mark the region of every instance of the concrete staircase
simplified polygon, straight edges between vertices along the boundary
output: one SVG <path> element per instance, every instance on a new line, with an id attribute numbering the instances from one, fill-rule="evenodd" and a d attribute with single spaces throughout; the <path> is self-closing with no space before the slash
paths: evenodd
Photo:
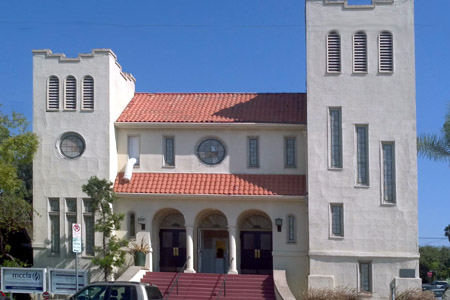
<path id="1" fill-rule="evenodd" d="M 182 273 L 179 278 L 178 285 L 178 292 L 175 284 L 168 297 L 169 290 L 171 285 L 175 280 L 177 273 L 167 272 L 147 272 L 141 281 L 156 284 L 160 289 L 165 299 L 172 300 L 184 299 L 185 300 L 216 300 L 226 275 L 225 274 L 187 273 Z M 273 276 L 269 275 L 242 275 L 228 275 L 226 283 L 226 297 L 224 294 L 224 288 L 223 288 L 219 299 L 230 300 L 275 300 Z"/>

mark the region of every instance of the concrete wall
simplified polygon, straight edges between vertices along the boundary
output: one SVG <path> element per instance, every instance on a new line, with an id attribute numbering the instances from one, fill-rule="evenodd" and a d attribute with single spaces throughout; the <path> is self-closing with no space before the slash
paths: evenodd
<path id="1" fill-rule="evenodd" d="M 135 168 L 135 172 L 165 172 L 198 173 L 271 174 L 306 174 L 306 138 L 305 133 L 301 126 L 288 129 L 275 125 L 271 127 L 250 129 L 243 126 L 233 128 L 217 127 L 209 129 L 205 126 L 201 128 L 187 128 L 181 125 L 177 128 L 151 127 L 141 129 L 119 128 L 118 133 L 118 170 L 124 171 L 128 157 L 127 136 L 140 136 L 140 166 Z M 198 144 L 206 138 L 216 138 L 223 143 L 226 149 L 226 155 L 223 161 L 216 165 L 208 165 L 200 161 L 197 155 Z M 284 159 L 284 137 L 296 137 L 296 148 L 297 168 L 285 168 Z M 163 159 L 163 143 L 165 135 L 174 137 L 175 161 L 175 167 L 165 167 Z M 259 137 L 259 168 L 248 168 L 248 142 L 247 137 Z"/>
<path id="2" fill-rule="evenodd" d="M 349 258 L 352 270 L 358 260 L 373 261 L 373 298 L 386 297 L 386 277 L 391 280 L 398 275 L 398 268 L 414 268 L 418 277 L 417 196 L 416 135 L 415 100 L 414 29 L 413 0 L 378 3 L 364 7 L 350 6 L 346 8 L 343 1 L 326 3 L 320 0 L 306 0 L 307 63 L 308 121 L 308 147 L 309 239 L 311 260 L 310 275 L 315 287 L 328 285 L 329 274 L 334 276 L 334 285 L 357 286 L 357 281 L 349 276 L 345 264 L 338 264 L 338 257 L 344 256 Z M 382 199 L 382 175 L 381 144 L 384 140 L 395 142 L 396 204 L 385 204 Z M 343 167 L 335 170 L 329 167 L 328 107 L 342 107 L 342 121 Z M 356 149 L 355 124 L 367 124 L 369 139 L 369 186 L 356 185 Z M 352 72 L 352 36 L 359 31 L 366 32 L 368 44 L 368 74 L 356 74 Z M 378 36 L 384 30 L 393 34 L 394 56 L 394 72 L 386 74 L 378 72 Z M 338 74 L 327 74 L 326 69 L 326 38 L 330 31 L 337 31 L 341 38 L 341 50 L 342 72 Z M 330 236 L 329 203 L 342 203 L 344 208 L 344 238 L 334 238 Z M 390 257 L 391 267 L 379 266 L 379 256 Z M 316 275 L 324 277 L 318 281 Z"/>

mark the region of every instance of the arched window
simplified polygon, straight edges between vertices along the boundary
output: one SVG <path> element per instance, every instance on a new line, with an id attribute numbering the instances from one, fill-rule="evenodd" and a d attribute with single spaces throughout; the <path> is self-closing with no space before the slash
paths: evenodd
<path id="1" fill-rule="evenodd" d="M 59 110 L 59 79 L 57 76 L 51 75 L 48 80 L 47 93 L 47 110 Z"/>
<path id="2" fill-rule="evenodd" d="M 367 37 L 365 33 L 363 32 L 357 32 L 353 37 L 353 72 L 356 73 L 367 73 L 368 69 L 367 64 Z"/>
<path id="3" fill-rule="evenodd" d="M 64 109 L 69 110 L 75 110 L 76 108 L 76 97 L 77 99 L 76 90 L 76 80 L 74 76 L 68 76 L 65 81 L 65 94 L 64 105 Z"/>
<path id="4" fill-rule="evenodd" d="M 379 71 L 382 72 L 389 72 L 387 73 L 393 72 L 393 66 L 394 68 L 393 59 L 393 38 L 391 33 L 384 31 L 386 32 L 382 32 L 379 36 Z"/>
<path id="5" fill-rule="evenodd" d="M 341 46 L 340 35 L 336 32 L 330 32 L 327 37 L 327 72 L 330 73 L 340 73 L 341 71 Z"/>
<path id="6" fill-rule="evenodd" d="M 93 110 L 94 108 L 94 81 L 93 77 L 89 76 L 85 76 L 83 79 L 82 86 L 82 109 L 85 110 Z"/>

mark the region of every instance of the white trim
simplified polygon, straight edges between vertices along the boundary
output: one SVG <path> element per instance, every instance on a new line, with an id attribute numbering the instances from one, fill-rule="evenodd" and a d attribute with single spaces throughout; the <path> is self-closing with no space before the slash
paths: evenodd
<path id="1" fill-rule="evenodd" d="M 178 122 L 115 122 L 114 125 L 118 128 L 136 129 L 147 128 L 206 128 L 210 129 L 215 128 L 228 128 L 233 129 L 256 128 L 263 128 L 286 129 L 291 129 L 306 130 L 306 124 L 295 124 L 273 123 L 219 123 L 198 123 L 192 122 L 188 123 Z"/>
<path id="2" fill-rule="evenodd" d="M 308 254 L 311 258 L 316 257 L 349 257 L 368 258 L 366 259 L 373 258 L 387 258 L 385 259 L 394 258 L 415 259 L 419 259 L 420 255 L 413 253 L 404 253 L 400 252 L 396 253 L 390 252 L 364 252 L 342 251 L 309 251 Z"/>

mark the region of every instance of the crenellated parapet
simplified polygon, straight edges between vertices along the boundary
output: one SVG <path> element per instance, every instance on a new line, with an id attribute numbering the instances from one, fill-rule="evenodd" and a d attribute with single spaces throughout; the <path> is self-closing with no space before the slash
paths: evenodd
<path id="1" fill-rule="evenodd" d="M 32 50 L 33 56 L 43 56 L 47 59 L 57 59 L 59 63 L 78 63 L 84 60 L 93 58 L 100 55 L 110 55 L 114 58 L 116 66 L 118 67 L 123 78 L 130 81 L 136 82 L 136 80 L 132 74 L 128 73 L 122 71 L 122 66 L 118 63 L 116 54 L 110 49 L 93 49 L 91 53 L 81 53 L 76 57 L 68 57 L 63 53 L 54 53 L 49 49 L 41 49 L 37 50 Z"/>
<path id="2" fill-rule="evenodd" d="M 367 8 L 373 8 L 378 4 L 393 4 L 395 0 L 371 0 L 371 4 L 353 4 L 348 2 L 348 0 L 320 0 L 318 1 L 322 1 L 326 4 L 336 4 L 343 5 L 344 8 L 354 9 Z"/>

